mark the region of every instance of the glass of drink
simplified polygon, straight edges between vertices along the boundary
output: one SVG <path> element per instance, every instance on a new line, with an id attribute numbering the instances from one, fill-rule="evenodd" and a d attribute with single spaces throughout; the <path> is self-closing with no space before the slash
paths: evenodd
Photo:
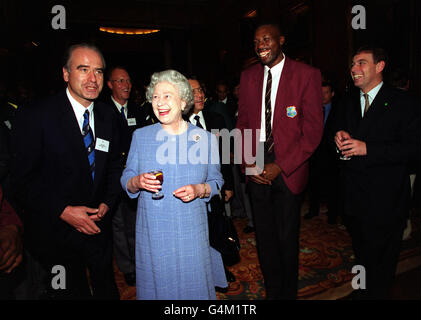
<path id="1" fill-rule="evenodd" d="M 153 170 L 148 173 L 154 175 L 155 175 L 156 179 L 160 181 L 160 182 L 162 186 L 163 180 L 163 173 L 162 169 L 156 169 L 158 170 Z M 152 199 L 156 200 L 160 199 L 164 197 L 164 194 L 160 191 L 158 191 L 152 195 Z"/>
<path id="2" fill-rule="evenodd" d="M 341 151 L 337 148 L 336 150 L 339 155 L 340 153 L 339 159 L 342 160 L 351 160 L 351 157 L 346 156 L 342 155 Z M 348 139 L 343 139 L 346 140 Z"/>

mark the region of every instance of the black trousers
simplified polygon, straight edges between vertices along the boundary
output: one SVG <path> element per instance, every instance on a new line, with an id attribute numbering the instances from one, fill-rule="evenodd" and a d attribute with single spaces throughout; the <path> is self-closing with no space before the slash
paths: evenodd
<path id="1" fill-rule="evenodd" d="M 280 175 L 271 185 L 260 185 L 250 181 L 248 185 L 253 208 L 254 223 L 256 232 L 256 239 L 260 265 L 263 274 L 267 299 L 296 299 L 297 295 L 298 277 L 299 228 L 300 222 L 300 214 L 302 202 L 302 195 L 296 195 L 291 192 L 285 184 Z"/>
<path id="2" fill-rule="evenodd" d="M 113 266 L 111 223 L 111 215 L 103 220 L 108 219 L 107 223 L 97 224 L 101 229 L 101 233 L 94 236 L 85 235 L 75 231 L 64 233 L 62 238 L 57 240 L 55 246 L 52 246 L 49 254 L 40 254 L 34 251 L 33 257 L 42 267 L 44 275 L 40 280 L 44 288 L 42 296 L 38 299 L 65 300 L 82 300 L 89 299 L 112 300 L 119 299 L 119 294 L 117 286 L 115 282 Z M 62 266 L 65 272 L 53 272 L 54 266 Z M 64 275 L 65 283 L 64 287 L 60 286 L 57 288 L 54 284 L 63 284 L 59 275 Z"/>
<path id="3" fill-rule="evenodd" d="M 120 271 L 125 274 L 135 273 L 135 232 L 137 208 L 137 199 L 130 199 L 127 195 L 123 194 L 120 202 L 117 208 L 112 221 L 113 237 L 113 245 L 115 260 Z"/>
<path id="4" fill-rule="evenodd" d="M 366 289 L 360 289 L 356 297 L 360 299 L 376 300 L 383 299 L 388 299 L 394 280 L 400 252 L 402 237 L 406 222 L 404 218 L 389 224 L 385 224 L 380 221 L 371 221 L 364 217 L 360 217 L 345 215 L 344 221 L 352 239 L 352 244 L 356 260 L 356 264 L 364 267 L 366 271 Z"/>

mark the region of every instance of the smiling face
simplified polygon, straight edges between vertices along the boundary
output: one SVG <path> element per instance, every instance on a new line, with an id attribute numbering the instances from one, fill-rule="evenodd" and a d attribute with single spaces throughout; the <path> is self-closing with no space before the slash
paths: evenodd
<path id="1" fill-rule="evenodd" d="M 385 66 L 385 61 L 380 61 L 377 63 L 375 63 L 373 58 L 373 54 L 368 52 L 362 52 L 354 56 L 353 61 L 351 67 L 351 75 L 353 79 L 355 86 L 359 88 L 365 93 L 367 93 L 377 86 L 382 80 L 382 72 Z"/>
<path id="2" fill-rule="evenodd" d="M 92 49 L 84 48 L 78 48 L 73 51 L 68 64 L 69 68 L 63 67 L 63 78 L 68 84 L 69 91 L 73 98 L 87 108 L 91 104 L 93 100 L 97 98 L 103 87 L 103 72 L 104 66 L 100 55 Z"/>
<path id="3" fill-rule="evenodd" d="M 265 25 L 258 28 L 255 33 L 254 42 L 255 51 L 259 59 L 263 65 L 267 65 L 270 69 L 271 68 L 276 65 L 283 60 L 282 47 L 285 41 L 285 37 L 281 36 L 278 30 L 273 26 L 269 25 Z"/>
<path id="4" fill-rule="evenodd" d="M 168 82 L 160 82 L 155 85 L 154 90 L 152 97 L 152 105 L 154 113 L 163 126 L 168 126 L 176 130 L 178 129 L 179 124 L 182 119 L 182 111 L 186 107 L 186 103 L 180 98 L 178 89 L 175 86 Z"/>
<path id="5" fill-rule="evenodd" d="M 130 76 L 128 74 L 124 69 L 119 69 L 117 68 L 112 71 L 110 79 L 107 83 L 109 88 L 111 89 L 113 98 L 119 103 L 123 105 L 128 101 L 132 87 Z"/>

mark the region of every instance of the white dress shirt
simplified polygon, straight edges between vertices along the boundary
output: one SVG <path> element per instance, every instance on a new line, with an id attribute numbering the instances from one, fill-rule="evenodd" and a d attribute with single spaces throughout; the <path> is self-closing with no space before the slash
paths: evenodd
<path id="1" fill-rule="evenodd" d="M 264 66 L 264 78 L 262 96 L 261 120 L 261 124 L 260 141 L 262 142 L 266 141 L 266 129 L 265 108 L 266 110 L 265 100 L 266 86 L 268 75 L 268 70 L 270 70 L 272 75 L 271 99 L 271 124 L 273 127 L 273 123 L 274 111 L 276 102 L 276 98 L 279 84 L 285 61 L 285 54 L 284 59 L 279 63 L 271 68 Z"/>
<path id="2" fill-rule="evenodd" d="M 381 88 L 383 84 L 383 82 L 382 82 L 377 85 L 377 86 L 367 93 L 368 95 L 369 102 L 370 106 Z M 365 103 L 365 101 L 364 92 L 360 91 L 361 112 L 362 116 L 363 117 L 364 117 Z"/>
<path id="3" fill-rule="evenodd" d="M 93 135 L 95 139 L 94 111 L 93 113 L 94 105 L 93 101 L 87 108 L 85 107 L 73 98 L 70 93 L 68 88 L 67 87 L 66 92 L 66 93 L 69 99 L 73 109 L 75 115 L 78 122 L 81 133 L 83 134 L 83 130 L 84 114 L 86 110 L 89 110 L 89 124 L 93 134 Z"/>
<path id="4" fill-rule="evenodd" d="M 192 114 L 189 118 L 190 123 L 194 124 L 192 125 L 197 125 L 196 123 L 196 119 L 193 118 L 198 115 L 200 117 L 199 121 L 205 131 L 206 129 L 207 131 L 206 127 L 202 111 L 200 111 L 196 114 L 194 113 L 192 113 Z"/>
<path id="5" fill-rule="evenodd" d="M 117 108 L 119 113 L 121 114 L 121 110 L 123 106 L 124 108 L 124 110 L 125 118 L 128 119 L 128 108 L 127 110 L 128 101 L 123 105 L 122 105 L 115 100 L 111 94 L 111 98 Z"/>

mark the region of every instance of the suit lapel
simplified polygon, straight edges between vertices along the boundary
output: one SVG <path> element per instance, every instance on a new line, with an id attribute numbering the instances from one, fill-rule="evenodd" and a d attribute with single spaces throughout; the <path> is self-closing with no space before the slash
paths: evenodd
<path id="1" fill-rule="evenodd" d="M 294 73 L 293 67 L 290 59 L 284 55 L 285 60 L 278 87 L 275 104 L 274 113 L 274 119 L 280 119 L 284 108 L 288 105 L 286 100 L 287 94 L 285 93 L 291 92 L 290 86 L 293 85 L 293 81 L 291 81 L 291 78 Z M 277 126 L 274 125 L 272 130 L 276 130 Z"/>
<path id="2" fill-rule="evenodd" d="M 87 176 L 89 177 L 90 171 L 90 167 L 87 153 L 85 147 L 81 131 L 74 112 L 70 102 L 64 90 L 62 99 L 63 103 L 60 108 L 58 108 L 60 114 L 58 118 L 60 122 L 60 127 L 62 131 L 64 138 L 70 149 L 73 150 L 74 161 L 78 163 L 82 166 L 83 170 L 87 172 Z M 87 179 L 91 184 L 93 179 Z"/>
<path id="3" fill-rule="evenodd" d="M 206 129 L 208 131 L 210 131 L 211 125 L 208 112 L 204 111 L 202 111 L 203 118 L 205 123 Z"/>
<path id="4" fill-rule="evenodd" d="M 377 121 L 381 118 L 383 114 L 388 108 L 388 104 L 387 102 L 389 98 L 387 87 L 384 83 L 376 96 L 366 114 L 362 120 L 359 132 L 362 136 L 366 136 L 371 125 L 373 121 Z"/>
<path id="5" fill-rule="evenodd" d="M 99 107 L 94 106 L 95 128 L 95 138 L 96 142 L 99 139 L 108 140 L 110 143 L 107 133 L 107 126 L 104 119 L 103 115 Z M 104 166 L 106 161 L 107 153 L 103 151 L 95 150 L 95 175 L 94 186 L 96 189 L 99 179 L 96 177 L 101 177 Z"/>
<path id="6" fill-rule="evenodd" d="M 257 93 L 258 94 L 253 97 L 248 97 L 252 99 L 256 99 L 255 101 L 255 105 L 259 107 L 255 108 L 256 113 L 254 116 L 255 126 L 253 127 L 260 129 L 261 127 L 261 119 L 262 97 L 263 90 L 264 74 L 264 67 L 260 64 L 259 63 L 259 67 L 253 78 L 253 84 L 257 89 Z"/>

